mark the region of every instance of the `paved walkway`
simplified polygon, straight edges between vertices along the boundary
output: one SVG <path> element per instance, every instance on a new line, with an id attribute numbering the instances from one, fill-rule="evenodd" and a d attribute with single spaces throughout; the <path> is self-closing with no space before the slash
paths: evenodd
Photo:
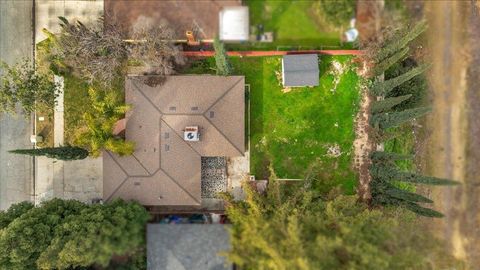
<path id="1" fill-rule="evenodd" d="M 94 159 L 90 158 L 74 161 L 63 161 L 51 159 L 39 156 L 36 160 L 36 180 L 35 201 L 37 204 L 42 201 L 54 198 L 74 199 L 89 203 L 93 200 L 102 198 L 103 192 L 103 171 L 101 158 Z M 77 19 L 85 23 L 96 21 L 103 11 L 103 1 L 99 0 L 95 1 L 71 1 L 61 0 L 57 1 L 45 0 L 37 0 L 35 9 L 36 11 L 36 36 L 37 42 L 41 41 L 44 37 L 40 29 L 45 28 L 52 32 L 58 32 L 60 29 L 58 25 L 58 16 L 64 16 L 71 21 Z M 61 87 L 60 93 L 56 100 L 56 104 L 54 112 L 54 146 L 59 146 L 64 145 L 64 119 L 63 78 L 55 75 L 55 80 Z"/>
<path id="2" fill-rule="evenodd" d="M 10 150 L 21 148 L 31 148 L 32 146 L 29 140 L 32 129 L 31 121 L 20 112 L 15 118 L 9 115 L 0 115 L 0 210 L 4 210 L 14 203 L 32 200 L 33 183 L 32 178 L 33 158 L 23 155 L 14 155 L 7 152 Z M 0 3 L 0 59 L 11 65 L 26 57 L 31 59 L 33 52 L 32 5 L 32 1 L 6 1 L 2 0 Z"/>

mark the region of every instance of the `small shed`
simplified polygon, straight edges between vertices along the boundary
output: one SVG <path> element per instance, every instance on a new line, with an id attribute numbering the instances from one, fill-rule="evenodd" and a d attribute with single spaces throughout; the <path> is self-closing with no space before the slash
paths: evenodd
<path id="1" fill-rule="evenodd" d="M 229 225 L 215 224 L 179 224 L 175 225 L 169 224 L 147 224 L 147 270 L 173 270 L 184 269 L 207 270 L 223 270 L 232 269 L 232 265 L 226 263 L 226 258 L 219 253 L 229 251 L 230 247 L 229 234 L 225 227 Z"/>
<path id="2" fill-rule="evenodd" d="M 219 39 L 223 41 L 249 41 L 249 11 L 248 7 L 244 6 L 227 6 L 222 9 L 219 14 Z"/>
<path id="3" fill-rule="evenodd" d="M 315 86 L 319 86 L 319 69 L 318 54 L 298 54 L 296 55 L 284 55 L 282 61 L 282 82 L 284 87 L 294 87 Z"/>

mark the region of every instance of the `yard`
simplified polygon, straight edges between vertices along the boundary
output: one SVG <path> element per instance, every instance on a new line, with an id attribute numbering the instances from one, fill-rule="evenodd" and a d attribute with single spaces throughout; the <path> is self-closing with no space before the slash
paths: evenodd
<path id="1" fill-rule="evenodd" d="M 347 193 L 353 193 L 357 181 L 355 173 L 352 168 L 354 131 L 353 122 L 359 104 L 359 93 L 357 89 L 359 79 L 352 67 L 350 56 L 320 56 L 320 86 L 311 88 L 297 88 L 284 93 L 281 84 L 281 57 L 239 58 L 231 58 L 236 74 L 246 76 L 246 83 L 250 85 L 250 126 L 251 172 L 258 180 L 270 177 L 270 167 L 279 179 L 302 179 L 308 176 L 320 179 L 318 189 L 327 190 L 330 186 L 342 185 Z M 184 73 L 213 73 L 214 62 L 213 57 L 196 63 Z"/>
<path id="2" fill-rule="evenodd" d="M 332 25 L 320 12 L 319 4 L 314 1 L 302 1 L 250 0 L 246 2 L 250 10 L 250 23 L 252 30 L 257 31 L 258 26 L 262 24 L 264 32 L 274 32 L 274 43 L 257 43 L 235 44 L 226 45 L 229 49 L 234 50 L 253 49 L 264 50 L 277 49 L 281 50 L 302 49 L 320 49 L 347 48 L 351 47 L 351 44 L 342 43 L 340 39 L 343 32 L 348 24 L 348 20 L 340 27 Z"/>

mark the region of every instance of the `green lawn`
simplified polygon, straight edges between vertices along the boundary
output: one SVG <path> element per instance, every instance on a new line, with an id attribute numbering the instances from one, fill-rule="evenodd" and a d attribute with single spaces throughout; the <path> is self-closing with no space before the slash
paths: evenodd
<path id="1" fill-rule="evenodd" d="M 302 179 L 308 175 L 321 179 L 320 189 L 326 190 L 332 186 L 342 185 L 348 193 L 353 193 L 356 182 L 356 176 L 352 168 L 354 131 L 353 126 L 353 119 L 357 111 L 359 96 L 357 85 L 360 79 L 352 69 L 353 65 L 348 62 L 352 58 L 348 56 L 321 56 L 320 61 L 320 86 L 312 88 L 298 88 L 286 93 L 282 93 L 281 78 L 281 57 L 237 58 L 231 58 L 236 74 L 245 76 L 246 83 L 250 85 L 250 91 L 249 95 L 251 111 L 250 123 L 251 171 L 258 179 L 264 179 L 270 177 L 269 168 L 273 169 L 278 178 Z M 213 73 L 214 59 L 210 58 L 205 60 L 196 62 L 185 73 Z M 337 77 L 338 83 L 335 91 L 331 91 L 334 87 L 334 76 L 330 73 L 333 69 L 331 64 L 335 61 L 342 63 L 347 70 Z M 337 144 L 342 154 L 338 157 L 327 157 L 327 148 Z"/>
<path id="2" fill-rule="evenodd" d="M 293 1 L 271 0 L 247 0 L 246 3 L 249 7 L 250 11 L 250 24 L 254 30 L 260 23 L 263 27 L 265 32 L 274 32 L 274 43 L 260 43 L 234 44 L 226 46 L 231 50 L 254 49 L 273 49 L 288 50 L 292 48 L 301 49 L 320 49 L 337 48 L 342 47 L 349 48 L 351 44 L 345 44 L 341 43 L 340 38 L 343 31 L 330 25 L 317 11 L 315 1 Z"/>

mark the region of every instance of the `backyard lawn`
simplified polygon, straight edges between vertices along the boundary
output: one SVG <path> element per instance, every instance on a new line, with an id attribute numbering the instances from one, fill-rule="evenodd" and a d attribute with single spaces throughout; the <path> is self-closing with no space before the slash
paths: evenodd
<path id="1" fill-rule="evenodd" d="M 269 177 L 271 167 L 278 178 L 291 179 L 302 179 L 308 176 L 316 177 L 319 181 L 319 189 L 326 190 L 331 186 L 342 185 L 347 193 L 354 193 L 354 189 L 357 179 L 352 167 L 354 131 L 353 123 L 359 101 L 359 93 L 357 87 L 359 79 L 352 67 L 350 56 L 320 56 L 320 86 L 311 88 L 296 88 L 287 93 L 282 92 L 281 79 L 281 57 L 241 58 L 231 58 L 236 74 L 246 76 L 246 83 L 250 85 L 250 121 L 251 173 L 255 175 L 257 179 L 265 179 Z M 196 63 L 184 73 L 213 73 L 214 62 L 213 57 Z M 339 150 L 339 152 L 328 154 L 329 148 Z"/>

